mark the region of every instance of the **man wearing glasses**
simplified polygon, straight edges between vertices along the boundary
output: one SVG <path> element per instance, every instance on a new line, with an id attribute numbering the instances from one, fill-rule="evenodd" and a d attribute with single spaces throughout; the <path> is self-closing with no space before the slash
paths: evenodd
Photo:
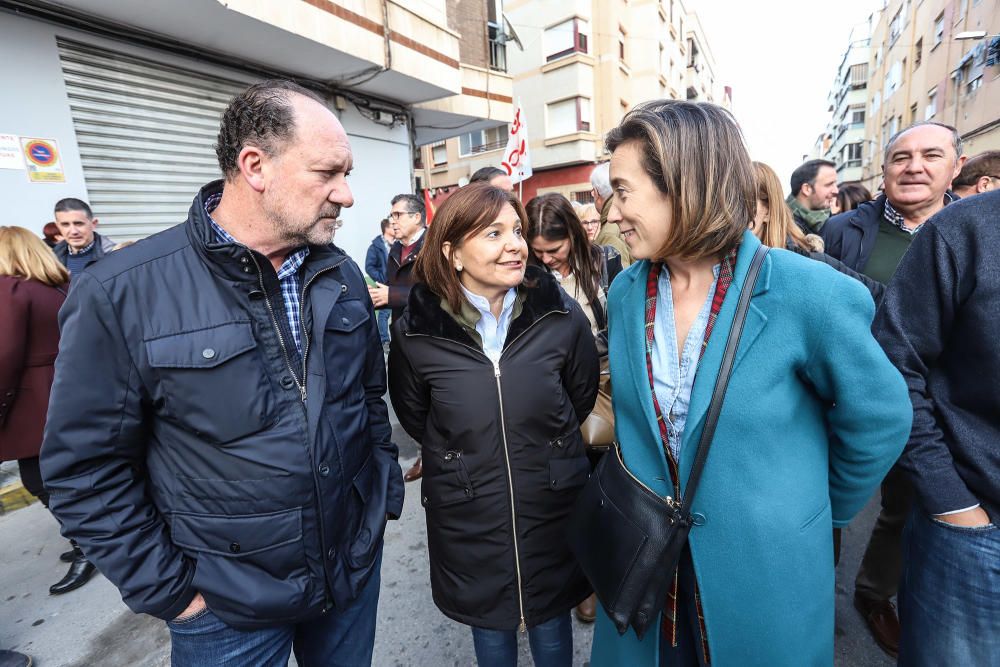
<path id="1" fill-rule="evenodd" d="M 396 239 L 390 248 L 386 272 L 386 284 L 376 283 L 376 287 L 369 287 L 369 292 L 376 309 L 391 308 L 393 322 L 401 315 L 407 303 L 411 287 L 414 281 L 413 268 L 422 246 L 426 226 L 425 207 L 422 198 L 412 194 L 398 194 L 391 201 L 391 210 L 389 217 Z M 415 463 L 404 475 L 404 481 L 409 482 L 422 478 L 422 461 L 419 456 Z"/>
<path id="2" fill-rule="evenodd" d="M 952 182 L 952 191 L 961 198 L 965 198 L 1000 188 L 1000 151 L 994 150 L 981 153 L 969 159 L 963 167 L 960 173 Z"/>

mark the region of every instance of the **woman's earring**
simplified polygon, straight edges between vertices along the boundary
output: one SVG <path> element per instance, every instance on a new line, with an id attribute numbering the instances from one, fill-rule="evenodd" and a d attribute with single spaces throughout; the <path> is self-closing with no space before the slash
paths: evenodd
<path id="1" fill-rule="evenodd" d="M 461 264 L 457 264 L 456 266 L 456 270 L 457 272 L 461 272 L 463 270 L 463 266 Z"/>

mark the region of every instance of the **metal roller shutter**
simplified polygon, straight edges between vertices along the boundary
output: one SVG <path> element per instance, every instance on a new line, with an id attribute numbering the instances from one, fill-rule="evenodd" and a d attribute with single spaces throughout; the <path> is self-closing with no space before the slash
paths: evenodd
<path id="1" fill-rule="evenodd" d="M 100 232 L 118 241 L 144 237 L 184 221 L 196 190 L 206 183 L 220 177 L 214 149 L 221 114 L 231 97 L 246 87 L 247 83 L 205 74 L 59 38 L 58 47 L 90 203 L 100 222 Z"/>

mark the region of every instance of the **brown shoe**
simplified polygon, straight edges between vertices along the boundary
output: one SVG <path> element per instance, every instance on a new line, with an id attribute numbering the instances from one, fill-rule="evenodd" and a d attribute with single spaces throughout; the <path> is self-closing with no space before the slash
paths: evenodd
<path id="1" fill-rule="evenodd" d="M 404 481 L 409 482 L 416 481 L 422 477 L 422 458 L 418 456 L 418 457 L 413 465 L 404 475 Z"/>
<path id="2" fill-rule="evenodd" d="M 591 594 L 590 596 L 578 605 L 575 609 L 575 614 L 578 620 L 584 623 L 593 623 L 596 618 L 596 594 Z"/>
<path id="3" fill-rule="evenodd" d="M 854 606 L 862 615 L 877 644 L 889 655 L 894 659 L 898 657 L 898 650 L 901 630 L 895 606 L 890 600 L 871 600 L 855 593 L 854 600 Z"/>

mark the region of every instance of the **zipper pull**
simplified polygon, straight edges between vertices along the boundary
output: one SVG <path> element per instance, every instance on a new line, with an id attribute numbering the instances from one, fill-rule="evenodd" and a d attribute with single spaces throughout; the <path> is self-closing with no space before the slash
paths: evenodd
<path id="1" fill-rule="evenodd" d="M 494 361 L 493 364 L 494 365 L 495 377 L 499 379 L 501 377 L 501 373 L 499 363 L 499 361 Z"/>
<path id="2" fill-rule="evenodd" d="M 298 389 L 300 389 L 301 401 L 305 404 L 307 400 L 307 395 L 306 390 L 304 386 L 302 386 Z"/>
<path id="3" fill-rule="evenodd" d="M 526 633 L 527 631 L 526 625 L 525 621 L 523 617 L 521 617 L 519 628 L 519 632 L 522 633 Z"/>

